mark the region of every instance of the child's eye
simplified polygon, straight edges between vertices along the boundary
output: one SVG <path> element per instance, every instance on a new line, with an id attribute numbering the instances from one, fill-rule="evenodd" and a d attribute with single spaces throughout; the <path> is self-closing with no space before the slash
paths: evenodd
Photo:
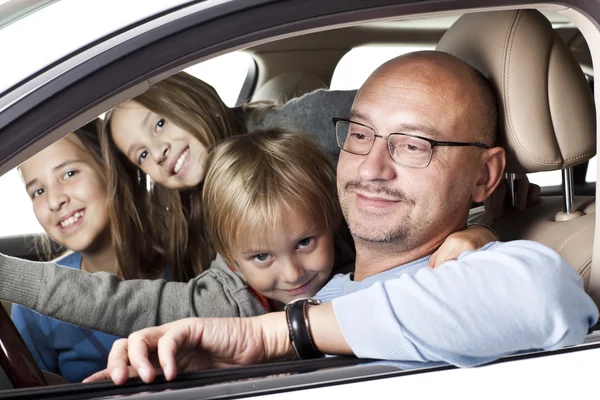
<path id="1" fill-rule="evenodd" d="M 69 170 L 71 171 L 67 171 L 63 176 L 63 179 L 69 179 L 73 177 L 79 173 L 79 171 Z"/>
<path id="2" fill-rule="evenodd" d="M 142 163 L 146 158 L 148 155 L 148 151 L 144 149 L 138 158 L 138 164 L 142 164 Z"/>
<path id="3" fill-rule="evenodd" d="M 39 188 L 41 189 L 37 189 L 31 193 L 31 198 L 34 199 L 42 195 L 45 191 L 43 188 Z"/>
<path id="4" fill-rule="evenodd" d="M 155 131 L 158 132 L 163 128 L 166 123 L 166 120 L 163 118 L 161 118 L 157 123 L 155 126 Z"/>
<path id="5" fill-rule="evenodd" d="M 267 261 L 272 257 L 271 254 L 267 253 L 262 253 L 254 256 L 253 255 L 253 259 L 259 262 L 265 262 Z"/>
<path id="6" fill-rule="evenodd" d="M 298 243 L 298 248 L 303 248 L 309 246 L 314 240 L 314 238 L 312 237 L 306 237 L 308 238 L 301 239 Z"/>

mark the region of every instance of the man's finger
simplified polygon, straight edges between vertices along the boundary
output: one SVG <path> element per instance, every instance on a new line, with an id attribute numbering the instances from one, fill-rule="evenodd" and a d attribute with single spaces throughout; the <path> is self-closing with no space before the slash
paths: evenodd
<path id="1" fill-rule="evenodd" d="M 148 328 L 131 334 L 128 339 L 128 353 L 130 365 L 136 370 L 140 377 L 144 382 L 149 383 L 153 381 L 156 375 L 155 369 L 150 360 L 150 354 L 156 351 L 159 339 L 167 330 L 164 325 L 160 327 Z"/>
<path id="2" fill-rule="evenodd" d="M 109 369 L 104 369 L 104 370 L 96 372 L 82 381 L 82 383 L 87 383 L 94 382 L 111 380 L 111 376 L 108 370 Z"/>
<path id="3" fill-rule="evenodd" d="M 129 376 L 128 365 L 129 367 L 128 356 L 128 339 L 120 339 L 114 342 L 108 358 L 106 371 L 115 384 L 119 385 L 125 383 Z"/>
<path id="4" fill-rule="evenodd" d="M 177 353 L 184 344 L 189 338 L 189 329 L 185 328 L 180 328 L 179 325 L 167 332 L 159 339 L 157 351 L 160 365 L 167 381 L 173 380 L 176 377 L 177 373 L 176 357 Z"/>

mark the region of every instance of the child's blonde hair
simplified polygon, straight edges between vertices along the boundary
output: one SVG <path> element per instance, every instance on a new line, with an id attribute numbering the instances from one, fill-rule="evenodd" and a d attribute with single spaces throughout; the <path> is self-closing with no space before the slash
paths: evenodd
<path id="1" fill-rule="evenodd" d="M 272 129 L 233 137 L 219 144 L 210 154 L 206 164 L 207 171 L 203 191 L 204 215 L 208 236 L 216 251 L 231 265 L 235 265 L 232 255 L 235 248 L 266 233 L 269 228 L 278 226 L 286 213 L 297 213 L 312 218 L 315 223 L 333 233 L 341 221 L 341 212 L 337 196 L 335 172 L 327 156 L 318 145 L 312 142 L 309 135 Z"/>

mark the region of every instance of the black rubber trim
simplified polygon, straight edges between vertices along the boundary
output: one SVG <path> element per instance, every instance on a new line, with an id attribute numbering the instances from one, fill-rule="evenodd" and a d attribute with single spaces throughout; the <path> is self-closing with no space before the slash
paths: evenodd
<path id="1" fill-rule="evenodd" d="M 109 382 L 81 384 L 60 385 L 42 388 L 11 390 L 0 392 L 0 399 L 58 399 L 71 400 L 107 396 L 120 396 L 143 392 L 153 393 L 214 385 L 226 385 L 231 382 L 247 381 L 246 388 L 235 392 L 225 391 L 216 397 L 220 399 L 235 399 L 270 394 L 278 394 L 292 391 L 334 386 L 420 374 L 428 374 L 458 368 L 451 365 L 411 370 L 402 370 L 394 367 L 392 362 L 383 364 L 380 360 L 359 359 L 351 357 L 331 357 L 323 359 L 308 360 L 215 370 L 180 375 L 174 380 L 168 383 L 160 376 L 153 384 L 146 384 L 138 379 L 131 379 L 123 386 L 116 386 Z M 288 375 L 292 376 L 310 372 L 363 365 L 368 366 L 375 363 L 390 367 L 388 372 L 375 372 L 369 375 L 352 377 L 331 381 L 292 385 L 288 384 L 284 387 L 278 387 L 275 379 L 274 386 L 268 389 L 256 389 L 256 379 L 267 378 L 274 375 Z M 491 365 L 596 349 L 600 349 L 600 343 L 596 343 L 552 351 L 547 351 L 509 356 L 484 365 Z M 365 374 L 365 370 L 356 370 L 356 375 Z M 213 395 L 202 398 L 215 398 Z"/>
<path id="2" fill-rule="evenodd" d="M 0 392 L 0 399 L 62 399 L 66 400 L 105 396 L 123 395 L 147 391 L 157 392 L 167 390 L 179 389 L 225 383 L 235 381 L 266 377 L 279 374 L 300 374 L 325 369 L 366 364 L 374 361 L 352 357 L 330 357 L 324 359 L 276 363 L 225 369 L 212 370 L 194 373 L 180 374 L 175 380 L 168 382 L 162 377 L 157 377 L 156 381 L 151 384 L 146 384 L 138 378 L 130 379 L 125 385 L 117 386 L 109 382 L 61 385 L 39 388 L 9 390 Z"/>
<path id="3" fill-rule="evenodd" d="M 258 80 L 258 68 L 255 60 L 253 58 L 249 61 L 248 72 L 245 79 L 235 104 L 237 106 L 243 105 L 249 101 L 256 88 Z"/>

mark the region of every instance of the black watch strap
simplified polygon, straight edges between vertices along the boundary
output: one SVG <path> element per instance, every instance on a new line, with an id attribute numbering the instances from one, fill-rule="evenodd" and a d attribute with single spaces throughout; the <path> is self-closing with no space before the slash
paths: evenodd
<path id="1" fill-rule="evenodd" d="M 308 306 L 321 304 L 320 300 L 309 298 L 300 298 L 292 301 L 285 306 L 285 310 L 289 333 L 289 339 L 299 359 L 310 359 L 323 357 L 325 355 L 317 349 L 311 333 L 307 312 Z"/>

